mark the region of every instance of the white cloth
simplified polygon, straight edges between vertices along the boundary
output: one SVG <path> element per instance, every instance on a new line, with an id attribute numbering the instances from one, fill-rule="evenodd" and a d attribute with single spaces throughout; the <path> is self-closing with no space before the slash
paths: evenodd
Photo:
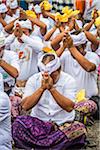
<path id="1" fill-rule="evenodd" d="M 80 20 L 76 20 L 78 19 L 75 20 L 77 24 L 79 27 L 80 28 L 84 27 L 83 26 L 83 22 Z"/>
<path id="2" fill-rule="evenodd" d="M 88 60 L 96 65 L 96 70 L 91 72 L 89 72 L 85 71 L 79 63 L 71 56 L 70 52 L 66 50 L 67 51 L 64 51 L 60 58 L 61 59 L 62 67 L 63 71 L 71 75 L 75 78 L 77 85 L 77 89 L 78 91 L 82 89 L 85 89 L 86 91 L 86 97 L 87 97 L 91 98 L 90 97 L 98 94 L 97 81 L 97 70 L 99 63 L 99 57 L 97 56 L 98 55 L 92 52 L 87 52 L 85 56 L 84 57 Z"/>
<path id="3" fill-rule="evenodd" d="M 18 7 L 18 3 L 17 0 L 13 0 L 13 2 L 10 1 L 9 4 L 10 8 L 13 9 L 17 8 Z"/>
<path id="4" fill-rule="evenodd" d="M 43 39 L 43 37 L 40 31 L 40 27 L 39 27 L 36 25 L 34 25 L 34 29 L 31 34 L 31 37 L 34 38 L 34 36 L 40 38 L 42 41 Z"/>
<path id="5" fill-rule="evenodd" d="M 6 18 L 5 16 L 4 21 L 8 24 L 16 19 L 6 14 Z"/>
<path id="6" fill-rule="evenodd" d="M 11 135 L 11 106 L 9 98 L 6 93 L 0 91 L 0 149 L 3 150 L 12 150 L 11 141 L 12 140 Z"/>
<path id="7" fill-rule="evenodd" d="M 58 58 L 55 54 L 51 54 L 49 53 L 49 55 L 54 55 L 55 59 L 49 62 L 49 63 L 45 65 L 42 61 L 44 56 L 48 55 L 48 54 L 44 54 L 38 61 L 38 66 L 40 70 L 42 73 L 47 72 L 50 74 L 55 71 L 61 66 L 59 56 Z"/>
<path id="8" fill-rule="evenodd" d="M 53 40 L 56 36 L 60 34 L 60 29 L 59 31 L 58 27 L 51 37 L 50 40 Z M 49 29 L 51 30 L 48 30 L 49 33 L 52 29 Z"/>
<path id="9" fill-rule="evenodd" d="M 16 38 L 14 41 L 11 45 L 10 47 L 11 51 L 13 51 L 17 52 L 18 56 L 19 56 L 20 68 L 20 73 L 18 79 L 19 80 L 27 80 L 32 74 L 33 76 L 33 74 L 38 72 L 37 61 L 38 63 L 38 54 L 42 51 L 43 47 L 43 43 L 34 39 L 33 39 L 29 37 L 24 34 L 23 34 L 21 38 L 21 39 L 23 42 L 24 43 L 20 43 Z M 8 39 L 9 39 L 8 43 L 10 44 L 11 40 L 12 40 L 13 41 L 14 35 L 12 35 L 13 37 L 12 36 L 10 41 L 9 37 Z"/>
<path id="10" fill-rule="evenodd" d="M 87 41 L 87 39 L 84 32 L 79 33 L 78 35 L 70 34 L 70 35 L 73 40 L 73 44 L 76 46 L 80 46 L 78 45 L 85 44 Z"/>
<path id="11" fill-rule="evenodd" d="M 20 17 L 20 10 L 21 9 L 17 8 L 15 14 L 13 14 L 13 18 L 17 19 L 18 18 Z"/>
<path id="12" fill-rule="evenodd" d="M 37 14 L 41 13 L 41 9 L 39 5 L 38 4 L 34 6 L 34 9 L 36 13 Z"/>
<path id="13" fill-rule="evenodd" d="M 4 89 L 3 78 L 3 77 L 1 73 L 0 74 L 0 91 L 2 91 L 3 93 Z"/>
<path id="14" fill-rule="evenodd" d="M 32 10 L 34 7 L 33 3 L 29 3 L 28 8 L 28 10 Z"/>
<path id="15" fill-rule="evenodd" d="M 6 14 L 5 19 L 4 17 L 4 21 L 8 24 L 13 21 L 15 20 L 15 18 L 10 16 Z M 9 34 L 4 30 L 4 29 L 3 25 L 0 23 L 0 29 L 4 34 L 6 38 Z"/>
<path id="16" fill-rule="evenodd" d="M 97 29 L 94 24 L 93 24 L 90 29 L 89 32 L 93 34 L 94 35 L 96 35 L 97 31 Z M 85 27 L 89 24 L 87 23 L 83 26 Z"/>
<path id="17" fill-rule="evenodd" d="M 6 50 L 4 50 L 4 54 L 2 59 L 9 64 L 14 67 L 19 71 L 17 72 L 20 72 L 20 68 L 19 63 L 18 55 L 14 52 Z M 8 86 L 14 85 L 14 81 L 15 81 L 4 69 L 0 67 L 0 72 L 3 76 L 4 82 L 6 82 L 10 85 Z"/>
<path id="18" fill-rule="evenodd" d="M 5 44 L 5 37 L 3 33 L 4 32 L 0 32 L 0 47 L 3 47 Z"/>
<path id="19" fill-rule="evenodd" d="M 86 51 L 91 51 L 92 53 L 91 42 L 87 42 L 86 49 Z M 100 56 L 100 43 L 98 49 L 94 52 Z"/>
<path id="20" fill-rule="evenodd" d="M 49 18 L 44 18 L 41 14 L 40 16 L 40 21 L 44 22 L 47 26 L 47 32 L 50 28 L 51 30 L 51 28 L 53 24 L 52 19 L 48 17 Z"/>
<path id="21" fill-rule="evenodd" d="M 68 121 L 73 121 L 75 117 L 75 111 L 68 112 L 62 109 L 56 102 L 51 94 L 47 89 L 42 95 L 38 103 L 32 109 L 31 116 L 36 117 L 44 121 L 51 121 L 49 120 L 56 122 L 58 125 Z M 58 81 L 54 86 L 58 92 L 59 92 L 66 97 L 72 100 L 73 101 L 75 100 L 76 88 L 76 83 L 74 79 L 69 75 L 63 72 L 61 72 L 60 77 Z M 24 97 L 26 97 L 32 95 L 41 85 L 42 76 L 41 73 L 37 73 L 39 74 L 36 74 L 31 77 L 26 84 Z"/>
<path id="22" fill-rule="evenodd" d="M 0 13 L 6 13 L 8 9 L 7 8 L 5 4 L 3 3 L 1 4 L 0 5 Z"/>
<path id="23" fill-rule="evenodd" d="M 26 21 L 22 20 L 23 21 L 16 20 L 14 23 L 14 29 L 16 26 L 16 24 L 20 24 L 21 27 L 24 28 L 32 30 L 32 24 L 30 20 L 28 18 Z"/>

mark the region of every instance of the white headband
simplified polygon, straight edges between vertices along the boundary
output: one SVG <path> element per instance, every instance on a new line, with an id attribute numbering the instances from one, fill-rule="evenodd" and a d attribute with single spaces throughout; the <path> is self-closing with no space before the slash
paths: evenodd
<path id="1" fill-rule="evenodd" d="M 3 3 L 1 4 L 0 5 L 0 13 L 4 13 L 8 11 L 8 10 L 5 4 Z"/>
<path id="2" fill-rule="evenodd" d="M 32 30 L 32 24 L 30 20 L 28 18 L 26 21 L 22 21 L 24 20 L 20 21 L 16 20 L 14 24 L 14 30 L 15 28 L 17 23 L 20 24 L 21 28 L 24 28 Z"/>
<path id="3" fill-rule="evenodd" d="M 54 55 L 55 59 L 49 62 L 49 63 L 45 65 L 42 61 L 44 57 L 44 56 L 48 55 L 46 52 L 46 54 L 45 54 L 40 58 L 38 62 L 38 66 L 40 70 L 42 73 L 47 72 L 50 74 L 58 69 L 61 65 L 59 57 L 56 56 L 58 55 L 52 54 L 49 53 L 49 54 L 50 55 Z"/>
<path id="4" fill-rule="evenodd" d="M 15 1 L 9 3 L 10 8 L 13 9 L 17 8 L 18 7 L 18 3 L 17 0 L 13 0 Z"/>
<path id="5" fill-rule="evenodd" d="M 87 39 L 84 32 L 79 33 L 78 35 L 70 34 L 70 35 L 73 40 L 74 45 L 77 46 L 82 45 L 80 44 L 85 44 L 87 41 Z"/>
<path id="6" fill-rule="evenodd" d="M 35 5 L 34 8 L 34 9 L 36 13 L 37 14 L 41 13 L 41 9 L 39 5 Z"/>

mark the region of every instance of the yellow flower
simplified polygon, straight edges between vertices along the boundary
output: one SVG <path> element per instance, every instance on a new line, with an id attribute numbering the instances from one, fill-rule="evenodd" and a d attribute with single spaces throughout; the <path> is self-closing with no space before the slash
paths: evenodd
<path id="1" fill-rule="evenodd" d="M 55 15 L 55 20 L 59 20 L 61 22 L 67 22 L 68 20 L 68 15 L 66 14 L 61 15 L 61 14 L 57 12 Z"/>
<path id="2" fill-rule="evenodd" d="M 96 19 L 95 23 L 96 27 L 100 26 L 100 16 Z"/>
<path id="3" fill-rule="evenodd" d="M 52 9 L 52 6 L 48 1 L 44 0 L 44 1 L 40 3 L 40 8 L 41 6 L 44 10 L 48 11 Z"/>
<path id="4" fill-rule="evenodd" d="M 62 8 L 62 13 L 68 13 L 69 9 L 69 7 L 67 6 Z"/>
<path id="5" fill-rule="evenodd" d="M 43 50 L 43 52 L 48 53 L 54 53 L 55 55 L 55 51 L 52 49 L 48 47 L 44 47 Z"/>
<path id="6" fill-rule="evenodd" d="M 62 13 L 67 14 L 68 18 L 69 18 L 71 14 L 73 11 L 73 10 L 68 8 L 68 6 L 67 6 L 62 9 Z"/>
<path id="7" fill-rule="evenodd" d="M 26 15 L 31 17 L 35 19 L 36 17 L 37 19 L 37 17 L 34 11 L 28 10 L 26 10 Z"/>
<path id="8" fill-rule="evenodd" d="M 79 102 L 86 100 L 85 95 L 85 89 L 80 90 L 78 93 L 77 91 L 76 97 L 76 101 Z"/>
<path id="9" fill-rule="evenodd" d="M 72 16 L 76 16 L 81 12 L 78 10 L 74 10 L 76 11 L 72 11 L 70 15 Z"/>

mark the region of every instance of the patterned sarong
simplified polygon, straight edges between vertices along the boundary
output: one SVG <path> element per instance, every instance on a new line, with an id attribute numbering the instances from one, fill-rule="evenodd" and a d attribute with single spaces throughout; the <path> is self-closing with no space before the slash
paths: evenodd
<path id="1" fill-rule="evenodd" d="M 73 145 L 84 145 L 85 140 L 86 136 L 86 132 L 85 127 L 82 123 L 77 122 L 69 123 L 64 124 L 60 126 L 54 125 L 54 123 L 50 122 L 44 122 L 36 118 L 29 116 L 18 116 L 12 126 L 12 133 L 13 139 L 17 148 L 22 148 L 26 150 L 30 150 L 33 148 L 44 149 L 48 148 L 52 148 L 52 150 L 62 150 L 63 148 L 67 148 Z"/>

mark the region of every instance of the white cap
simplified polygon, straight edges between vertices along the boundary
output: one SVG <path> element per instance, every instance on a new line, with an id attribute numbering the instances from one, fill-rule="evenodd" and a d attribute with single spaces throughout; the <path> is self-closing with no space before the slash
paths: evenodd
<path id="1" fill-rule="evenodd" d="M 3 47 L 5 44 L 5 37 L 3 33 L 4 32 L 0 32 L 0 47 Z"/>
<path id="2" fill-rule="evenodd" d="M 41 13 L 41 9 L 39 5 L 35 5 L 34 8 L 34 9 L 36 13 L 37 14 Z"/>
<path id="3" fill-rule="evenodd" d="M 3 3 L 1 4 L 0 5 L 0 13 L 4 13 L 8 11 L 8 10 L 5 4 Z"/>
<path id="4" fill-rule="evenodd" d="M 30 20 L 28 18 L 26 21 L 22 21 L 24 20 L 20 21 L 16 20 L 14 24 L 14 28 L 15 28 L 17 23 L 22 27 L 20 28 L 24 28 L 32 30 L 32 24 Z"/>
<path id="5" fill-rule="evenodd" d="M 84 44 L 88 41 L 86 35 L 85 37 L 85 33 L 83 32 L 79 33 L 78 35 L 70 34 L 70 35 L 73 40 L 73 42 L 75 46 L 80 46 L 78 45 Z"/>
<path id="6" fill-rule="evenodd" d="M 17 0 L 13 0 L 15 1 L 9 3 L 9 7 L 12 9 L 14 9 L 18 7 L 18 3 Z"/>
<path id="7" fill-rule="evenodd" d="M 4 90 L 3 77 L 1 73 L 0 72 L 0 91 L 4 91 Z"/>

